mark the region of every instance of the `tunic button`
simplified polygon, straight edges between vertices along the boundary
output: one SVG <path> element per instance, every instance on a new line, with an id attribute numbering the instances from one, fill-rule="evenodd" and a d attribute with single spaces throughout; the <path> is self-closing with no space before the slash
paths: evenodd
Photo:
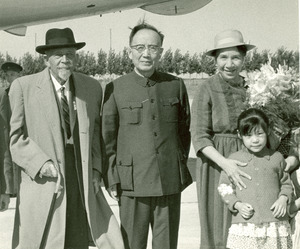
<path id="1" fill-rule="evenodd" d="M 156 118 L 154 114 L 152 117 L 152 120 L 155 120 Z"/>
<path id="2" fill-rule="evenodd" d="M 153 103 L 154 103 L 154 99 L 151 99 L 150 102 Z"/>
<path id="3" fill-rule="evenodd" d="M 154 132 L 154 136 L 157 136 L 157 134 L 158 133 Z"/>

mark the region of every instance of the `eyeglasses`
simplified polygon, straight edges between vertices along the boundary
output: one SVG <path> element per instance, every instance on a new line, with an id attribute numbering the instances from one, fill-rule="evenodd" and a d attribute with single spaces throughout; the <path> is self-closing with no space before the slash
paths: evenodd
<path id="1" fill-rule="evenodd" d="M 154 54 L 158 53 L 158 52 L 161 48 L 161 47 L 154 45 L 149 45 L 137 44 L 139 45 L 135 45 L 131 46 L 131 48 L 137 50 L 138 53 L 143 53 L 146 49 L 147 48 L 150 53 Z"/>

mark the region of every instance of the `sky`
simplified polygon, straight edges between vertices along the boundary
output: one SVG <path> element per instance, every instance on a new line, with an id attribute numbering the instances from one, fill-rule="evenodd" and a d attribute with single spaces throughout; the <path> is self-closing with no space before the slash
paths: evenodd
<path id="1" fill-rule="evenodd" d="M 135 9 L 119 12 L 89 17 L 73 19 L 67 21 L 55 22 L 41 25 L 29 26 L 25 37 L 20 37 L 11 35 L 3 31 L 0 31 L 0 51 L 3 55 L 7 53 L 15 58 L 19 58 L 28 52 L 36 56 L 35 49 L 36 46 L 45 44 L 45 34 L 48 29 L 70 27 L 73 31 L 77 42 L 85 41 L 87 45 L 82 50 L 91 52 L 96 54 L 101 48 L 107 52 L 111 48 L 118 52 L 128 45 L 128 39 L 130 31 L 129 27 L 134 27 L 140 19 L 144 19 L 149 23 L 157 27 L 165 36 L 163 47 L 166 50 L 170 48 L 174 51 L 179 48 L 182 53 L 188 52 L 191 54 L 198 53 L 213 48 L 214 40 L 214 36 L 221 31 L 228 29 L 237 29 L 241 31 L 246 42 L 252 44 L 256 45 L 259 51 L 266 49 L 274 53 L 276 49 L 283 46 L 289 50 L 299 50 L 299 5 L 298 0 L 214 0 L 206 6 L 194 12 L 185 15 L 177 16 L 164 16 L 150 13 L 140 9 Z"/>

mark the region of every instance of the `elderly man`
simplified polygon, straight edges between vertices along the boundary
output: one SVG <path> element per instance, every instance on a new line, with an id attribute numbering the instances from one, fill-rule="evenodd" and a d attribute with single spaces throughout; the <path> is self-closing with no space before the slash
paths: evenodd
<path id="1" fill-rule="evenodd" d="M 186 164 L 190 145 L 190 134 L 189 130 L 190 118 L 189 103 L 186 89 L 182 80 L 174 76 L 156 71 L 156 69 L 163 50 L 162 45 L 164 36 L 154 27 L 146 23 L 142 23 L 133 28 L 129 37 L 130 57 L 135 67 L 134 71 L 108 84 L 106 88 L 103 109 L 103 136 L 106 147 L 109 189 L 113 198 L 119 200 L 121 227 L 125 248 L 138 249 L 145 249 L 147 245 L 147 239 L 150 223 L 153 236 L 152 249 L 172 249 L 177 248 L 177 243 L 180 212 L 181 191 L 189 185 L 192 181 Z"/>
<path id="2" fill-rule="evenodd" d="M 10 101 L 12 112 L 11 120 L 10 145 L 13 161 L 21 168 L 20 181 L 20 190 L 18 194 L 12 248 L 29 249 L 39 248 L 49 209 L 58 176 L 62 178 L 60 191 L 55 203 L 51 224 L 46 236 L 46 249 L 87 249 L 90 244 L 102 249 L 123 248 L 123 243 L 118 224 L 102 193 L 100 186 L 100 179 L 105 172 L 102 163 L 100 136 L 100 108 L 102 97 L 102 91 L 99 83 L 95 80 L 82 74 L 73 72 L 77 60 L 76 51 L 84 46 L 84 42 L 76 43 L 71 29 L 49 29 L 46 34 L 46 45 L 36 47 L 37 52 L 45 55 L 46 69 L 40 73 L 19 78 L 13 82 L 10 91 Z"/>

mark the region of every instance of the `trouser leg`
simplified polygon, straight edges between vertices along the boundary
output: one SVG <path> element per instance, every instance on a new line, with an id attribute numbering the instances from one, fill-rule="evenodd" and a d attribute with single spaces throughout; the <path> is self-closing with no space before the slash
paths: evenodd
<path id="1" fill-rule="evenodd" d="M 162 249 L 160 248 L 169 249 L 176 249 L 177 247 L 180 216 L 181 193 L 176 194 L 159 197 L 152 198 L 153 213 L 153 217 L 151 222 L 153 238 L 152 241 L 152 249 Z"/>
<path id="2" fill-rule="evenodd" d="M 150 219 L 151 215 L 150 214 L 151 210 L 150 209 L 150 198 L 146 197 L 133 197 L 121 196 L 119 203 L 119 208 L 121 224 L 121 230 L 125 246 L 126 249 L 146 249 L 147 245 L 147 241 L 149 229 Z"/>
<path id="3" fill-rule="evenodd" d="M 66 151 L 66 166 L 65 171 L 67 207 L 66 214 L 66 223 L 65 246 L 66 249 L 88 249 L 88 226 L 86 213 L 81 198 L 80 194 L 78 177 L 75 165 L 76 161 L 75 160 L 74 150 L 73 146 L 67 146 Z M 80 177 L 82 177 L 80 173 Z"/>

